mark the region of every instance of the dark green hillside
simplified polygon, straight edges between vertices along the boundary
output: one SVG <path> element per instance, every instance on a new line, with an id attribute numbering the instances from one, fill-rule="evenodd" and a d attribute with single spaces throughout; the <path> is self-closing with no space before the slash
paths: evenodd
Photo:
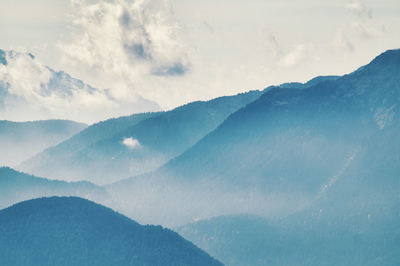
<path id="1" fill-rule="evenodd" d="M 176 233 L 158 226 L 143 226 L 107 208 L 89 201 L 78 198 L 60 198 L 55 197 L 37 199 L 20 203 L 0 211 L 0 265 L 9 265 L 114 265 L 185 266 L 223 265 L 183 238 Z"/>

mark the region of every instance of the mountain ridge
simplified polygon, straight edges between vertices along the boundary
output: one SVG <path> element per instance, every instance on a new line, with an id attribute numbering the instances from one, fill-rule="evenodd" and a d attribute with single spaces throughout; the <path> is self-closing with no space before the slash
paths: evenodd
<path id="1" fill-rule="evenodd" d="M 110 134 L 97 139 L 88 145 L 84 143 L 80 149 L 76 149 L 69 155 L 68 150 L 71 146 L 68 141 L 46 151 L 18 167 L 22 170 L 47 177 L 60 176 L 67 180 L 85 179 L 100 184 L 107 184 L 132 175 L 138 175 L 156 168 L 194 144 L 206 134 L 214 129 L 230 114 L 258 97 L 263 93 L 257 90 L 230 96 L 226 96 L 207 101 L 198 101 L 181 106 L 169 111 L 157 113 L 142 114 L 142 118 L 117 130 L 108 130 Z M 124 144 L 125 140 L 139 143 L 133 150 L 129 145 Z M 47 167 L 48 161 L 52 161 L 52 170 Z M 95 130 L 93 126 L 85 131 Z M 63 146 L 67 149 L 65 153 Z"/>
<path id="2" fill-rule="evenodd" d="M 79 182 L 69 182 L 54 180 L 50 180 L 19 172 L 9 167 L 0 167 L 0 190 L 1 194 L 0 201 L 0 208 L 7 207 L 18 202 L 44 196 L 72 196 L 72 195 L 84 197 L 99 202 L 111 204 L 111 201 L 107 192 L 104 188 L 100 187 L 88 182 L 83 181 Z"/>

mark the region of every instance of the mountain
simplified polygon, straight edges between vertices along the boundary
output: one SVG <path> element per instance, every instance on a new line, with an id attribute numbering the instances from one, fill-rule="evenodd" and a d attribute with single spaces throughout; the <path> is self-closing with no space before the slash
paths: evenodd
<path id="1" fill-rule="evenodd" d="M 201 101 L 190 103 L 167 112 L 136 115 L 128 119 L 121 118 L 109 121 L 90 127 L 75 137 L 53 148 L 47 150 L 22 164 L 19 169 L 49 178 L 57 176 L 67 180 L 87 180 L 99 184 L 111 183 L 130 176 L 142 174 L 157 168 L 170 159 L 180 154 L 193 145 L 200 139 L 214 129 L 232 113 L 258 98 L 263 93 L 257 90 L 232 96 L 221 97 L 208 101 Z"/>
<path id="2" fill-rule="evenodd" d="M 87 122 L 103 120 L 116 114 L 127 114 L 160 110 L 159 105 L 152 101 L 145 99 L 139 95 L 132 93 L 123 99 L 117 98 L 112 89 L 99 88 L 95 88 L 74 77 L 63 71 L 57 71 L 41 63 L 34 55 L 12 51 L 6 51 L 0 50 L 0 119 L 15 120 L 21 120 L 21 116 L 25 120 L 51 119 L 55 117 Z"/>
<path id="3" fill-rule="evenodd" d="M 323 81 L 305 89 L 291 88 L 270 88 L 260 98 L 229 116 L 219 127 L 206 136 L 185 152 L 151 174 L 122 181 L 107 188 L 117 201 L 125 202 L 121 205 L 126 213 L 132 212 L 146 221 L 167 221 L 174 225 L 215 216 L 237 213 L 249 213 L 275 219 L 286 216 L 305 208 L 319 195 L 323 194 L 333 184 L 362 157 L 367 156 L 375 159 L 358 165 L 354 172 L 361 176 L 370 171 L 379 175 L 379 171 L 372 170 L 372 166 L 388 173 L 388 178 L 395 179 L 397 170 L 392 163 L 390 168 L 385 168 L 388 158 L 398 158 L 398 149 L 393 144 L 396 140 L 388 135 L 398 135 L 400 91 L 400 50 L 389 50 L 376 58 L 369 64 L 352 73 L 336 79 Z M 387 152 L 381 152 L 379 158 L 369 146 L 379 141 Z M 390 183 L 396 187 L 397 183 Z"/>
<path id="4" fill-rule="evenodd" d="M 110 203 L 110 199 L 105 189 L 87 182 L 74 182 L 70 183 L 62 181 L 55 181 L 37 177 L 19 172 L 7 167 L 2 167 L 0 170 L 0 208 L 4 208 L 21 201 L 47 196 L 79 196 L 99 202 L 105 202 Z"/>
<path id="5" fill-rule="evenodd" d="M 306 207 L 288 216 L 268 221 L 249 216 L 240 215 L 224 216 L 189 224 L 178 228 L 179 233 L 223 262 L 230 265 L 397 265 L 400 260 L 399 240 L 400 206 L 398 173 L 400 173 L 400 142 L 397 137 L 400 131 L 400 125 L 398 104 L 399 98 L 400 50 L 385 52 L 368 65 L 342 79 L 360 82 L 366 91 L 359 91 L 358 97 L 365 97 L 369 106 L 366 116 L 375 123 L 375 127 L 366 132 L 355 130 L 358 137 L 355 150 L 348 156 L 342 168 L 318 189 Z M 246 255 L 243 250 L 249 250 L 250 257 Z"/>
<path id="6" fill-rule="evenodd" d="M 399 193 L 400 183 L 397 176 L 400 171 L 400 160 L 398 156 L 392 156 L 400 151 L 400 142 L 395 138 L 400 129 L 399 123 L 395 127 L 391 126 L 382 129 L 383 133 L 372 137 L 347 168 L 321 191 L 306 208 L 287 217 L 270 221 L 260 218 L 247 215 L 236 215 L 220 217 L 193 223 L 177 228 L 177 232 L 216 258 L 229 265 L 238 266 L 255 265 L 397 265 L 400 260 L 400 251 L 399 247 L 400 233 L 398 226 L 400 222 L 400 202 Z M 380 157 L 382 161 L 376 160 Z"/>
<path id="7" fill-rule="evenodd" d="M 399 218 L 399 208 L 391 206 L 387 208 L 384 201 L 379 201 L 380 206 L 383 210 L 376 209 L 373 214 L 364 213 L 361 217 L 359 210 L 355 206 L 347 207 L 347 205 L 353 205 L 353 201 L 336 201 L 337 198 L 331 198 L 330 204 L 337 202 L 333 212 L 328 204 L 315 213 L 311 212 L 315 206 L 296 214 L 277 221 L 268 221 L 260 217 L 248 215 L 235 215 L 218 217 L 185 225 L 176 229 L 178 233 L 227 265 L 237 266 L 258 265 L 377 265 L 397 265 L 400 260 L 400 250 L 398 246 L 400 235 L 398 228 Z M 326 210 L 337 217 L 331 216 L 329 221 L 324 219 L 328 217 L 323 214 Z M 354 215 L 344 216 L 341 215 L 350 209 Z M 371 197 L 376 200 L 376 194 Z M 315 203 L 320 206 L 320 201 Z M 353 196 L 353 200 L 358 198 Z M 342 220 L 345 216 L 347 220 Z"/>
<path id="8" fill-rule="evenodd" d="M 0 240 L 0 264 L 5 265 L 155 265 L 223 265 L 174 232 L 159 226 L 141 225 L 105 207 L 80 198 L 60 198 L 54 197 L 31 200 L 17 204 L 0 212 L 0 231 L 2 236 Z"/>
<path id="9" fill-rule="evenodd" d="M 158 115 L 161 113 L 151 113 L 133 114 L 133 115 L 110 119 L 94 124 L 63 142 L 53 147 L 51 147 L 28 159 L 18 166 L 16 168 L 22 171 L 33 173 L 37 175 L 44 176 L 50 178 L 61 177 L 65 179 L 80 180 L 89 179 L 92 173 L 89 173 L 88 176 L 83 176 L 72 164 L 77 164 L 74 159 L 80 152 L 94 145 L 98 142 L 110 138 L 115 134 L 135 125 L 141 121 Z"/>
<path id="10" fill-rule="evenodd" d="M 400 131 L 400 125 L 397 121 L 369 137 L 345 169 L 331 179 L 318 193 L 307 207 L 286 217 L 268 221 L 264 219 L 246 215 L 236 215 L 219 217 L 186 225 L 176 229 L 181 235 L 226 264 L 235 266 L 256 265 L 396 265 L 400 262 L 400 231 L 397 226 L 400 222 L 400 199 L 399 195 L 400 183 L 398 176 L 400 172 L 400 157 L 395 155 L 400 152 L 400 142 L 397 137 Z"/>
<path id="11" fill-rule="evenodd" d="M 49 147 L 57 144 L 67 139 L 87 127 L 87 125 L 67 120 L 46 120 L 44 121 L 20 122 L 0 121 L 0 146 L 2 151 L 0 154 L 0 165 L 7 166 L 14 166 Z"/>
<path id="12" fill-rule="evenodd" d="M 273 257 L 277 257 L 277 241 L 281 235 L 275 226 L 263 218 L 251 215 L 230 215 L 217 217 L 207 220 L 200 221 L 176 228 L 176 230 L 179 234 L 188 239 L 207 252 L 227 265 L 236 266 L 248 266 L 246 265 L 259 266 L 269 265 Z"/>

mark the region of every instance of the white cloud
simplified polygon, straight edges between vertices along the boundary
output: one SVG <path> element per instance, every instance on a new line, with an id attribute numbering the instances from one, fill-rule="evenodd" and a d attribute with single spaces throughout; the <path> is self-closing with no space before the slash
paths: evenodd
<path id="1" fill-rule="evenodd" d="M 128 148 L 132 150 L 135 149 L 139 148 L 141 146 L 138 140 L 131 137 L 129 138 L 124 138 L 122 142 L 122 144 L 126 146 Z"/>
<path id="2" fill-rule="evenodd" d="M 135 93 L 143 93 L 145 81 L 153 76 L 182 76 L 189 70 L 190 64 L 183 45 L 178 39 L 176 34 L 179 29 L 178 24 L 172 20 L 170 9 L 161 4 L 156 4 L 147 0 L 139 0 L 135 1 L 127 0 L 101 0 L 91 4 L 84 0 L 72 0 L 72 15 L 75 27 L 71 40 L 67 40 L 59 45 L 64 57 L 64 62 L 75 66 L 84 68 L 95 78 L 105 80 L 108 86 L 112 88 L 111 93 L 114 97 L 128 99 Z"/>

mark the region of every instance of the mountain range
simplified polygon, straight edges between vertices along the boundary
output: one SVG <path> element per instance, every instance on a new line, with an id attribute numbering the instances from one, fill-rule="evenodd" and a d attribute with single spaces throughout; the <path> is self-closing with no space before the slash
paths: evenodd
<path id="1" fill-rule="evenodd" d="M 304 208 L 323 195 L 350 170 L 359 175 L 363 173 L 382 175 L 379 170 L 385 169 L 385 165 L 389 165 L 388 182 L 392 182 L 396 177 L 397 140 L 393 137 L 398 133 L 400 90 L 400 50 L 390 50 L 377 57 L 369 64 L 349 74 L 333 80 L 325 80 L 304 89 L 294 88 L 270 88 L 258 99 L 232 114 L 219 126 L 186 151 L 154 172 L 122 181 L 108 187 L 109 192 L 124 203 L 124 212 L 139 214 L 153 222 L 170 220 L 173 225 L 192 219 L 204 219 L 222 214 L 249 213 L 273 219 L 289 215 Z M 382 143 L 378 150 L 382 150 L 380 158 L 376 154 L 371 146 L 375 143 Z M 395 187 L 396 183 L 389 183 Z"/>
<path id="2" fill-rule="evenodd" d="M 110 203 L 110 198 L 107 192 L 104 188 L 95 185 L 88 182 L 70 182 L 51 180 L 30 175 L 16 171 L 8 167 L 0 167 L 0 209 L 7 207 L 19 202 L 36 198 L 47 196 L 77 196 L 89 199 L 97 202 Z"/>
<path id="3" fill-rule="evenodd" d="M 397 227 L 400 221 L 399 200 L 399 187 L 400 159 L 398 155 L 400 143 L 396 137 L 400 131 L 399 111 L 398 107 L 400 86 L 400 50 L 386 52 L 378 57 L 370 64 L 343 78 L 342 88 L 354 90 L 354 86 L 358 83 L 358 88 L 359 108 L 366 107 L 363 111 L 364 116 L 357 116 L 369 126 L 363 128 L 353 120 L 354 128 L 347 126 L 355 134 L 353 151 L 347 158 L 341 169 L 316 191 L 307 206 L 287 216 L 268 220 L 247 215 L 235 215 L 218 217 L 185 225 L 177 229 L 182 235 L 225 263 L 231 265 L 385 265 L 397 265 L 400 260 L 398 244 L 400 239 L 400 232 Z M 354 97 L 348 92 L 346 97 Z M 338 134 L 340 130 L 335 130 L 333 134 Z M 358 79 L 356 84 L 352 76 Z"/>
<path id="4" fill-rule="evenodd" d="M 5 173 L 4 199 L 11 198 L 4 206 L 29 198 L 54 195 L 53 183 L 63 187 L 62 193 L 89 198 L 90 192 L 99 197 L 101 202 L 143 224 L 159 224 L 170 227 L 223 263 L 234 266 L 261 265 L 399 265 L 400 221 L 399 175 L 400 171 L 400 49 L 387 51 L 353 72 L 342 76 L 320 76 L 304 84 L 293 82 L 233 96 L 223 97 L 204 102 L 193 102 L 167 112 L 144 113 L 107 120 L 90 126 L 63 142 L 47 149 L 19 165 L 17 169 L 49 178 L 43 179 L 16 172 L 9 168 L 0 168 L 0 173 Z M 219 265 L 204 253 L 190 264 L 183 254 L 173 253 L 179 262 L 170 262 L 171 258 L 164 254 L 165 249 L 139 249 L 142 253 L 134 253 L 125 246 L 117 251 L 107 246 L 112 254 L 107 258 L 94 254 L 109 264 L 116 264 L 115 257 L 127 259 L 141 265 L 159 265 L 161 261 L 151 261 L 145 254 L 162 254 L 164 265 Z M 77 228 L 89 221 L 84 231 L 93 233 L 90 228 L 113 232 L 111 236 L 99 235 L 99 239 L 111 239 L 110 243 L 139 245 L 143 239 L 137 238 L 131 242 L 105 225 L 92 224 L 89 218 L 97 214 L 84 210 L 71 224 Z M 24 256 L 16 246 L 18 242 L 9 234 L 10 249 L 6 249 L 3 254 L 16 254 L 5 258 L 22 264 Z M 54 198 L 48 201 L 62 207 L 42 208 L 52 210 L 70 210 L 64 198 Z M 86 259 L 83 249 L 77 258 L 85 258 L 78 261 L 65 260 L 55 264 L 79 264 Z M 17 227 L 1 227 L 1 218 L 4 211 L 0 212 L 0 232 L 17 232 Z M 28 197 L 13 199 L 12 194 L 26 188 Z M 74 199 L 73 209 L 85 208 L 87 201 Z M 30 205 L 18 214 L 25 213 L 44 223 L 28 210 L 37 208 Z M 76 240 L 74 236 L 71 241 L 81 247 L 87 245 L 86 238 Z M 45 187 L 45 192 L 32 193 L 35 183 Z M 44 211 L 39 217 L 67 217 L 59 213 L 49 215 Z M 49 179 L 63 179 L 70 181 L 89 180 L 95 183 L 55 181 Z M 24 224 L 28 232 L 41 231 Z M 48 246 L 41 246 L 42 250 L 49 252 Z M 80 186 L 85 187 L 85 194 L 80 191 Z M 61 241 L 55 247 L 64 246 Z M 19 240 L 23 237 L 14 233 Z M 99 251 L 106 249 L 100 245 Z"/>
<path id="5" fill-rule="evenodd" d="M 145 173 L 156 169 L 168 161 L 186 150 L 207 134 L 213 130 L 226 118 L 232 113 L 258 98 L 263 93 L 260 91 L 253 91 L 232 96 L 221 97 L 208 101 L 190 103 L 167 112 L 139 114 L 105 121 L 91 126 L 76 136 L 54 147 L 50 148 L 21 164 L 18 169 L 38 175 L 50 178 L 56 176 L 68 180 L 87 180 L 99 184 L 111 183 L 128 177 Z"/>

